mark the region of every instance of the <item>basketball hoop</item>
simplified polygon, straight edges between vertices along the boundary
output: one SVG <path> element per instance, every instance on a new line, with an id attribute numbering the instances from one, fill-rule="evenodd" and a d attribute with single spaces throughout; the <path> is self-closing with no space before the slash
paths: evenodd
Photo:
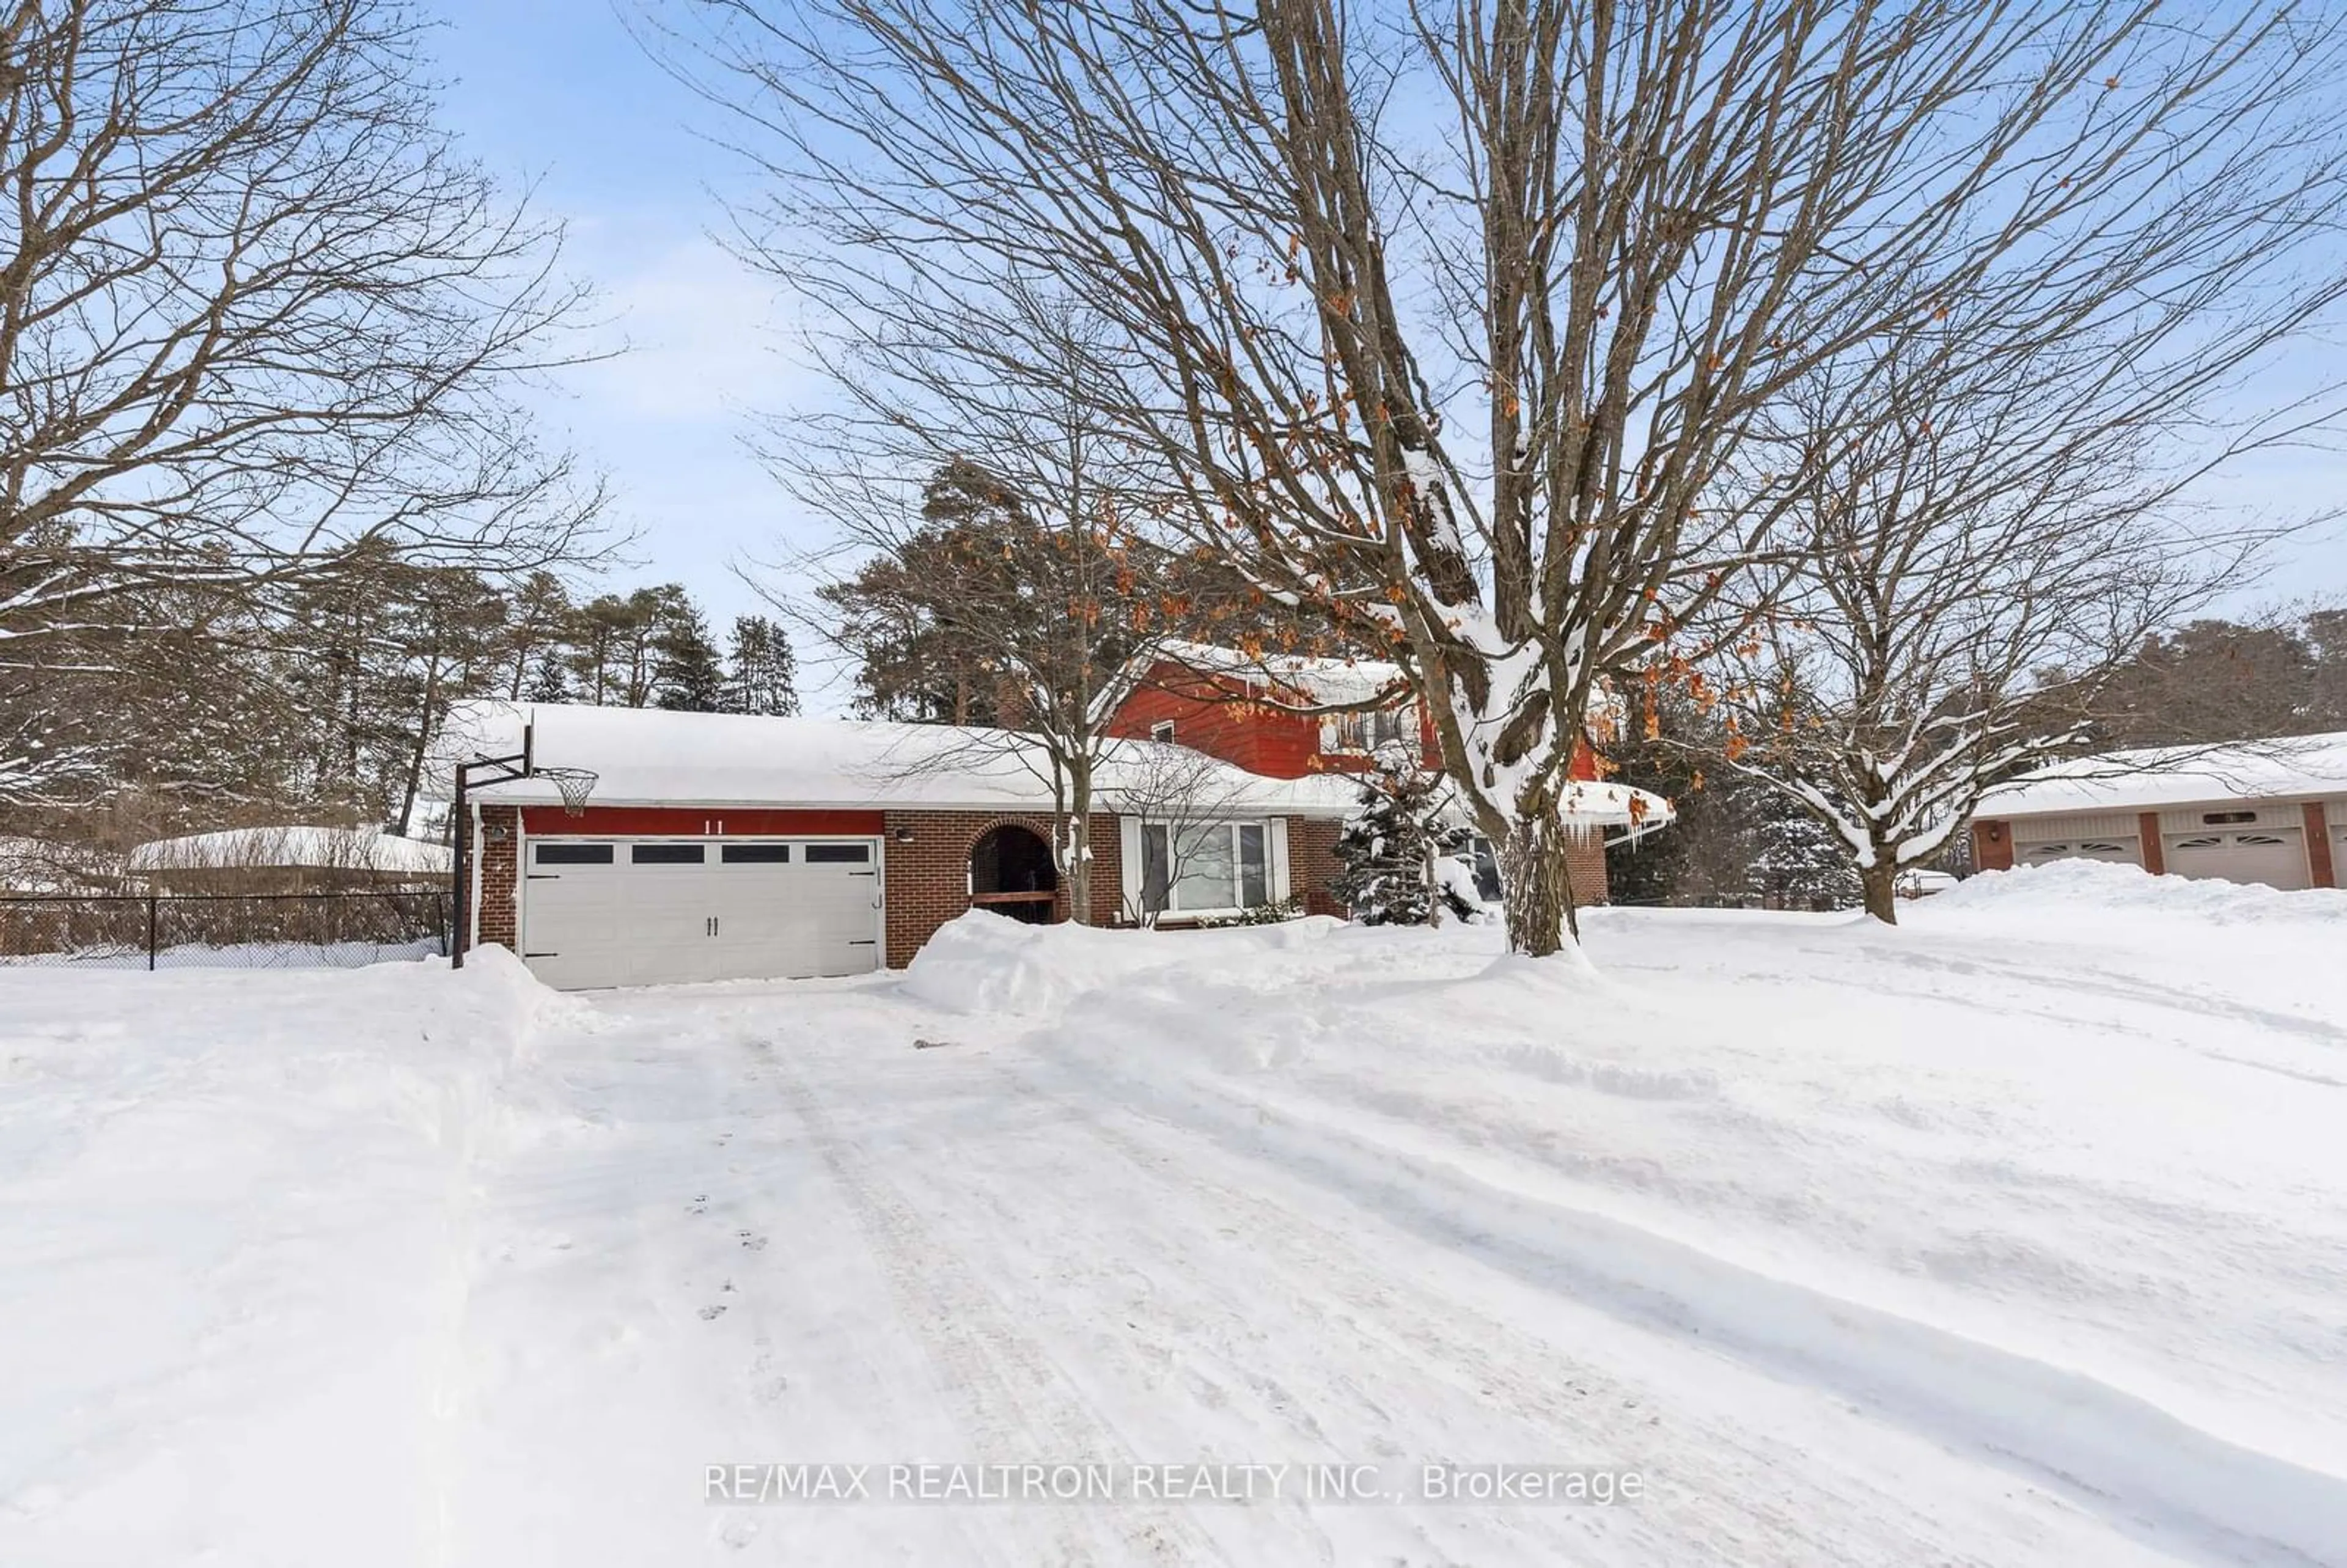
<path id="1" fill-rule="evenodd" d="M 571 767 L 539 767 L 532 776 L 551 782 L 561 794 L 564 813 L 574 819 L 583 815 L 587 802 L 600 776 L 595 771 Z"/>

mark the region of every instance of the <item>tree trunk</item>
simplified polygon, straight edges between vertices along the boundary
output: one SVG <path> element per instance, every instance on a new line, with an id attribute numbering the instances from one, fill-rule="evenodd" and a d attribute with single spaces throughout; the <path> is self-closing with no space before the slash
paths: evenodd
<path id="1" fill-rule="evenodd" d="M 1062 875 L 1069 891 L 1068 907 L 1070 923 L 1080 925 L 1092 924 L 1091 895 L 1092 868 L 1089 840 L 1092 784 L 1090 758 L 1076 760 L 1071 770 L 1070 812 L 1066 828 L 1067 865 Z"/>
<path id="2" fill-rule="evenodd" d="M 422 706 L 404 781 L 402 799 L 396 819 L 398 836 L 408 836 L 435 724 L 441 676 L 441 661 L 436 652 L 428 663 Z"/>
<path id="3" fill-rule="evenodd" d="M 1504 899 L 1510 949 L 1534 957 L 1559 953 L 1577 933 L 1568 859 L 1571 839 L 1563 824 L 1551 814 L 1521 819 L 1510 833 L 1504 849 Z"/>
<path id="4" fill-rule="evenodd" d="M 1896 893 L 1897 867 L 1878 850 L 1875 864 L 1860 868 L 1865 911 L 1871 917 L 1890 925 L 1897 925 Z"/>

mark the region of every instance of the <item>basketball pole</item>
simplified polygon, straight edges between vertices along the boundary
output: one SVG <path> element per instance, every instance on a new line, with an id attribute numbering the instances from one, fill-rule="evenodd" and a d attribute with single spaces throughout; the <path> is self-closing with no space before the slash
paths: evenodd
<path id="1" fill-rule="evenodd" d="M 477 825 L 473 821 L 469 795 L 472 785 L 507 782 L 529 776 L 533 768 L 534 723 L 525 722 L 520 753 L 457 763 L 454 771 L 454 799 L 452 808 L 452 889 L 450 958 L 451 969 L 461 969 L 474 934 L 471 893 L 474 841 Z M 493 775 L 474 779 L 474 770 L 496 770 Z"/>

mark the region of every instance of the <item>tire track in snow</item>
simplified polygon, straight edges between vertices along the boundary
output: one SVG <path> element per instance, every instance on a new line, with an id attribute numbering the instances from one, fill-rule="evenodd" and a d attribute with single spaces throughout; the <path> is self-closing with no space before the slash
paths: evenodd
<path id="1" fill-rule="evenodd" d="M 1364 1366 L 1398 1353 L 1412 1367 L 1444 1368 L 1519 1421 L 1614 1454 L 1612 1460 L 1668 1480 L 1668 1491 L 1649 1497 L 1647 1509 L 1676 1492 L 1687 1507 L 1659 1514 L 1671 1528 L 1649 1534 L 1643 1518 L 1624 1514 L 1619 1522 L 1636 1550 L 1703 1550 L 1726 1562 L 1850 1560 L 1851 1522 L 1829 1516 L 1783 1488 L 1784 1444 L 1777 1437 L 1710 1420 L 1691 1410 L 1657 1407 L 1643 1418 L 1649 1426 L 1669 1420 L 1645 1453 L 1624 1450 L 1621 1411 L 1653 1404 L 1655 1390 L 1625 1384 L 1555 1341 L 1487 1313 L 1419 1278 L 1396 1274 L 1368 1256 L 1359 1240 L 1254 1191 L 1205 1174 L 1180 1144 L 1222 1142 L 1180 1122 L 1126 1110 L 1133 1129 L 1115 1127 L 1007 1066 L 1004 1076 L 1020 1096 L 1076 1112 L 1068 1122 L 1155 1187 L 1178 1193 L 1277 1240 L 1278 1272 L 1301 1278 L 1327 1301 L 1358 1304 L 1367 1311 L 1331 1315 L 1361 1344 Z M 1929 1513 L 1870 1488 L 1869 1512 L 1884 1536 L 1868 1544 L 1886 1561 L 1987 1564 L 1993 1561 L 1952 1546 Z M 1691 1454 L 1736 1454 L 1727 1469 L 1691 1470 Z M 1348 1389 L 1371 1409 L 1379 1408 L 1373 1391 L 1348 1382 Z M 1755 1556 L 1755 1534 L 1776 1543 L 1776 1555 Z M 1512 1543 L 1556 1553 L 1555 1539 Z M 1527 1381 L 1525 1368 L 1538 1367 L 1551 1372 L 1545 1381 Z M 1868 1484 L 1845 1471 L 1845 1484 Z"/>
<path id="2" fill-rule="evenodd" d="M 2209 1563 L 2347 1564 L 2347 1480 L 2232 1443 L 2114 1385 L 1891 1313 L 1766 1276 L 1625 1222 L 1492 1185 L 1444 1162 L 1417 1155 L 1348 1126 L 1194 1085 L 1180 1098 L 1137 1081 L 1133 1086 L 1184 1130 L 1359 1202 L 1395 1225 L 1624 1321 L 1674 1336 L 1692 1335 L 1766 1373 L 1836 1393 L 1926 1438 L 1984 1454 L 2063 1493 L 2151 1546 Z"/>
<path id="3" fill-rule="evenodd" d="M 1133 1456 L 1068 1388 L 1059 1368 L 1011 1321 L 1007 1311 L 884 1177 L 867 1168 L 795 1065 L 767 1039 L 751 1041 L 753 1050 L 776 1069 L 775 1081 L 849 1210 L 907 1323 L 919 1336 L 959 1426 L 982 1463 L 1132 1461 Z M 1050 1505 L 1053 1562 L 1064 1564 L 1140 1562 L 1187 1564 L 1225 1560 L 1212 1543 L 1175 1513 L 1122 1502 L 1106 1508 Z M 1105 1557 L 1097 1532 L 1105 1523 L 1116 1535 Z M 1096 1533 L 1088 1542 L 1071 1527 L 1080 1521 Z"/>

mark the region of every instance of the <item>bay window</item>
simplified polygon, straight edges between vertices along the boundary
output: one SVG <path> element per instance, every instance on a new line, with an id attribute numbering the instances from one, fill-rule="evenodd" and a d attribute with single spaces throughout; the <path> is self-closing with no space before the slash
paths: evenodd
<path id="1" fill-rule="evenodd" d="M 1144 907 L 1152 914 L 1225 913 L 1262 907 L 1272 902 L 1270 864 L 1266 824 L 1259 822 L 1216 822 L 1191 824 L 1143 823 L 1140 829 Z"/>

